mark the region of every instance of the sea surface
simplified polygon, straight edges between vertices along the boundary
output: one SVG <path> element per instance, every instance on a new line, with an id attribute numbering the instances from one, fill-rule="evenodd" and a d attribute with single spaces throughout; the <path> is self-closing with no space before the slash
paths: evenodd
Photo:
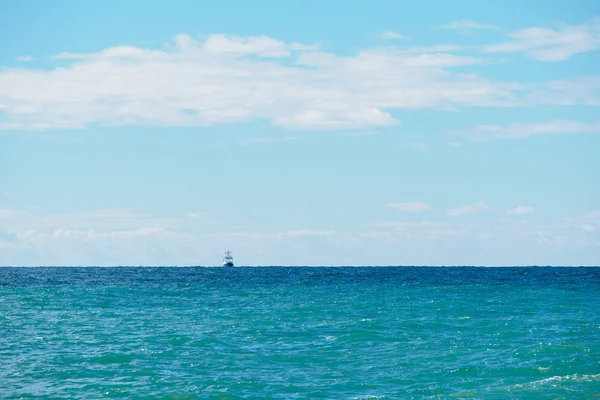
<path id="1" fill-rule="evenodd" d="M 414 399 L 467 398 L 492 399 L 557 399 L 600 398 L 600 268 L 519 267 L 515 268 L 453 267 L 262 267 L 222 268 L 184 267 L 16 268 L 0 268 L 0 399 L 92 399 L 115 398 L 138 399 Z"/>

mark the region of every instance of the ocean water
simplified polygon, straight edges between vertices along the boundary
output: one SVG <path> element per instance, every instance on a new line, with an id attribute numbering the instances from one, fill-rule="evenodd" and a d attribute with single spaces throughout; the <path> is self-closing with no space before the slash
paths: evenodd
<path id="1" fill-rule="evenodd" d="M 558 268 L 534 267 L 512 268 L 428 267 L 324 268 L 273 267 L 253 268 L 0 268 L 0 399 L 93 399 L 112 398 L 145 399 L 411 399 L 443 398 L 518 399 L 600 398 L 600 268 Z"/>

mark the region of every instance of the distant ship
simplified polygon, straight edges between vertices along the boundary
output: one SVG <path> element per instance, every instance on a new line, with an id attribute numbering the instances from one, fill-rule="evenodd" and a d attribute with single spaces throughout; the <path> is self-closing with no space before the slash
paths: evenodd
<path id="1" fill-rule="evenodd" d="M 234 265 L 233 259 L 231 255 L 231 251 L 227 250 L 223 259 L 223 266 L 229 267 L 233 267 Z"/>

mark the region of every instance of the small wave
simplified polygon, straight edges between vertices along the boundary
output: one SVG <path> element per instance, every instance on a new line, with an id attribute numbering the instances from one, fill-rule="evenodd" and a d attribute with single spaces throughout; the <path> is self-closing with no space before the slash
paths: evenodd
<path id="1" fill-rule="evenodd" d="M 584 383 L 589 382 L 600 381 L 600 374 L 571 374 L 573 375 L 554 376 L 530 382 L 529 383 L 513 385 L 508 387 L 510 391 L 518 390 L 537 389 L 544 386 L 549 385 L 553 385 L 558 383 L 571 382 L 575 382 Z"/>

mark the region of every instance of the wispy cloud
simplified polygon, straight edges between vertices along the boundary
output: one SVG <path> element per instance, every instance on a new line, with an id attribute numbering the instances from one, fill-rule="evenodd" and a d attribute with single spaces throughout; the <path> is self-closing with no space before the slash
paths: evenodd
<path id="1" fill-rule="evenodd" d="M 390 30 L 385 30 L 380 33 L 380 37 L 384 39 L 389 40 L 405 39 L 405 36 Z"/>
<path id="2" fill-rule="evenodd" d="M 527 57 L 536 60 L 550 62 L 566 60 L 572 56 L 578 54 L 596 50 L 600 48 L 600 18 L 597 18 L 586 24 L 566 26 L 556 29 L 537 27 L 532 27 L 512 32 L 508 35 L 512 37 L 512 41 L 484 47 L 483 51 L 489 53 L 512 53 L 521 52 Z"/>
<path id="3" fill-rule="evenodd" d="M 62 228 L 58 228 L 49 234 L 53 238 L 82 239 L 130 239 L 159 234 L 163 236 L 171 234 L 177 235 L 177 233 L 168 231 L 161 227 L 143 227 L 143 228 L 124 230 L 118 230 L 106 232 L 99 232 L 92 229 L 86 230 L 77 230 Z M 35 233 L 38 238 L 48 237 L 47 234 L 41 233 Z"/>
<path id="4" fill-rule="evenodd" d="M 439 29 L 448 29 L 461 31 L 465 33 L 469 32 L 472 30 L 489 30 L 498 29 L 495 25 L 484 23 L 479 23 L 474 21 L 468 20 L 458 20 L 447 24 L 436 27 Z"/>
<path id="5" fill-rule="evenodd" d="M 446 214 L 450 216 L 456 216 L 474 214 L 485 212 L 491 210 L 490 206 L 483 202 L 479 202 L 467 205 L 454 209 L 448 210 Z"/>
<path id="6" fill-rule="evenodd" d="M 388 221 L 374 224 L 375 228 L 376 227 L 384 231 L 370 233 L 375 237 L 390 237 L 390 232 L 394 236 L 408 237 L 429 240 L 429 239 L 455 237 L 462 236 L 466 234 L 468 230 L 458 226 L 444 222 L 428 221 L 409 222 L 399 221 Z"/>
<path id="7" fill-rule="evenodd" d="M 411 212 L 409 213 L 425 211 L 431 208 L 430 206 L 422 202 L 392 202 L 386 204 L 386 208 L 395 209 L 393 210 L 404 212 Z"/>
<path id="8" fill-rule="evenodd" d="M 587 220 L 598 220 L 596 221 L 600 222 L 600 211 L 593 211 L 595 212 L 591 212 L 584 215 L 583 218 Z"/>
<path id="9" fill-rule="evenodd" d="M 532 123 L 516 123 L 503 126 L 495 125 L 480 125 L 464 133 L 475 140 L 482 141 L 498 139 L 522 139 L 534 136 L 547 135 L 589 134 L 600 134 L 600 122 L 590 124 L 577 121 L 565 120 L 557 120 L 548 122 Z"/>
<path id="10" fill-rule="evenodd" d="M 373 130 L 364 130 L 362 131 L 358 131 L 348 132 L 347 135 L 354 136 L 371 136 L 377 134 L 377 131 Z"/>
<path id="11" fill-rule="evenodd" d="M 330 230 L 325 231 L 323 230 L 301 229 L 299 230 L 292 230 L 284 232 L 280 235 L 283 236 L 295 237 L 302 236 L 329 236 L 335 233 L 334 231 Z"/>
<path id="12" fill-rule="evenodd" d="M 26 209 L 0 208 L 0 265 L 212 265 L 219 263 L 223 248 L 232 247 L 241 265 L 322 265 L 332 264 L 363 265 L 390 265 L 385 262 L 393 262 L 442 265 L 506 264 L 543 263 L 591 263 L 597 261 L 598 237 L 600 230 L 600 212 L 590 212 L 582 216 L 541 223 L 505 218 L 499 221 L 476 221 L 461 218 L 442 221 L 388 221 L 369 224 L 358 229 L 336 230 L 325 227 L 283 226 L 269 230 L 256 229 L 250 224 L 241 230 L 215 220 L 213 229 L 206 229 L 209 218 L 191 218 L 197 211 L 171 218 L 164 218 L 128 210 L 104 210 L 84 213 L 50 214 Z M 554 254 L 547 253 L 557 246 L 588 251 L 586 256 L 557 260 Z M 471 252 L 452 252 L 451 249 L 481 249 L 486 246 L 484 259 L 473 260 Z"/>
<path id="13" fill-rule="evenodd" d="M 254 37 L 247 37 L 231 36 L 218 34 L 209 36 L 202 46 L 202 50 L 209 53 L 218 54 L 223 54 L 240 55 L 251 54 L 263 57 L 272 57 L 277 58 L 290 56 L 290 50 L 294 48 L 298 49 L 297 43 L 293 46 L 289 46 L 284 42 L 263 35 Z M 195 47 L 195 43 L 186 37 L 186 44 L 191 48 Z"/>
<path id="14" fill-rule="evenodd" d="M 447 222 L 427 221 L 407 222 L 405 221 L 387 221 L 373 224 L 373 226 L 381 228 L 392 229 L 400 229 L 423 228 L 434 228 L 449 227 L 453 225 Z"/>
<path id="15" fill-rule="evenodd" d="M 532 105 L 575 105 L 600 106 L 600 76 L 585 76 L 580 78 L 571 80 L 555 80 L 542 85 L 532 85 L 524 86 L 522 89 L 528 92 L 526 102 Z"/>
<path id="16" fill-rule="evenodd" d="M 524 206 L 520 205 L 513 209 L 507 210 L 507 215 L 521 215 L 530 213 L 534 211 L 534 208 L 529 206 Z"/>
<path id="17" fill-rule="evenodd" d="M 205 216 L 205 214 L 204 213 L 196 212 L 191 212 L 187 214 L 187 218 L 195 220 L 200 220 L 204 218 Z"/>
<path id="18" fill-rule="evenodd" d="M 451 45 L 447 44 L 443 45 L 421 46 L 412 47 L 406 50 L 404 50 L 408 53 L 445 53 L 458 51 L 467 48 L 466 46 Z"/>
<path id="19" fill-rule="evenodd" d="M 282 143 L 294 141 L 296 140 L 296 137 L 290 136 L 284 136 L 286 137 L 276 138 L 260 137 L 252 140 L 253 143 Z"/>
<path id="20" fill-rule="evenodd" d="M 24 62 L 28 62 L 32 60 L 34 58 L 31 56 L 20 56 L 22 57 L 18 57 L 17 60 L 18 61 Z"/>
<path id="21" fill-rule="evenodd" d="M 407 148 L 417 150 L 423 150 L 427 148 L 427 144 L 422 142 L 414 142 L 407 145 L 406 146 Z"/>

